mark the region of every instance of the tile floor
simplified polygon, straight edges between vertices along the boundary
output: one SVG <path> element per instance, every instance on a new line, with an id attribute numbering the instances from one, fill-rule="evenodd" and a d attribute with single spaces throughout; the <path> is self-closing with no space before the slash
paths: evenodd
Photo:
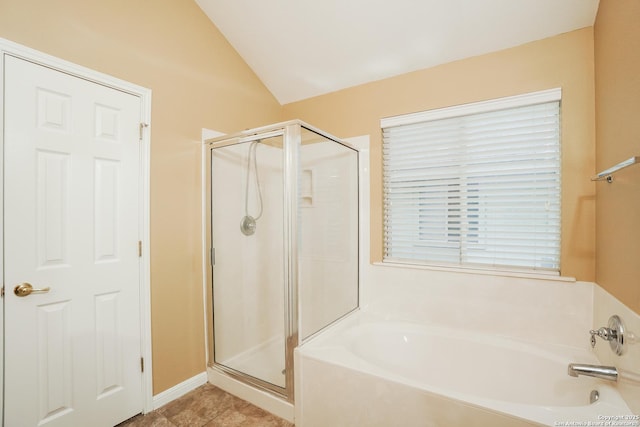
<path id="1" fill-rule="evenodd" d="M 117 427 L 232 427 L 238 426 L 247 427 L 293 427 L 294 425 L 263 410 L 208 383 L 152 412 L 145 415 L 139 415 L 118 425 Z"/>

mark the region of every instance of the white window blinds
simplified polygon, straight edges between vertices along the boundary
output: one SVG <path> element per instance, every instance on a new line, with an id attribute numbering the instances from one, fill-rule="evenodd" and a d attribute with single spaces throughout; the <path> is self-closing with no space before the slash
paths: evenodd
<path id="1" fill-rule="evenodd" d="M 383 119 L 384 228 L 385 260 L 389 261 L 487 267 L 499 267 L 558 272 L 560 256 L 560 89 L 516 97 Z"/>

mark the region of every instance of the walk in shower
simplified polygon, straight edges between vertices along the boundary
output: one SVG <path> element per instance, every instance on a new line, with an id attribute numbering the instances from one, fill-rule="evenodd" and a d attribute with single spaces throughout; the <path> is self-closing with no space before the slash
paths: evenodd
<path id="1" fill-rule="evenodd" d="M 209 334 L 209 366 L 219 372 L 293 403 L 293 350 L 298 344 L 358 307 L 358 152 L 347 144 L 300 121 L 291 121 L 205 141 L 207 168 L 207 247 L 209 251 L 207 275 Z"/>

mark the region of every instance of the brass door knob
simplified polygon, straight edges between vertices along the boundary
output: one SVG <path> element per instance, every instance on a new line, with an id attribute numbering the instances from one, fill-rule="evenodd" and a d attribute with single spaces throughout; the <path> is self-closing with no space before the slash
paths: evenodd
<path id="1" fill-rule="evenodd" d="M 25 297 L 33 293 L 46 293 L 50 291 L 50 287 L 46 287 L 41 289 L 36 289 L 30 284 L 25 282 L 15 286 L 14 291 L 14 295 L 21 297 Z"/>

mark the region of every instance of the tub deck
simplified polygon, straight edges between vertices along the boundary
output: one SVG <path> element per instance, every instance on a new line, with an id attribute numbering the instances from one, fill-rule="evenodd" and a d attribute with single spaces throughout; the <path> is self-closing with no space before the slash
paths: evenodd
<path id="1" fill-rule="evenodd" d="M 596 425 L 608 418 L 632 413 L 612 383 L 591 378 L 573 378 L 567 375 L 567 365 L 572 362 L 598 364 L 598 360 L 588 348 L 529 342 L 520 339 L 448 328 L 441 325 L 386 321 L 361 311 L 336 324 L 296 350 L 297 377 L 301 381 L 296 386 L 297 425 L 304 427 L 330 425 L 361 426 L 414 425 L 480 425 L 545 425 L 556 426 L 565 423 L 591 422 Z M 594 388 L 601 394 L 597 403 L 590 404 L 589 397 Z"/>

